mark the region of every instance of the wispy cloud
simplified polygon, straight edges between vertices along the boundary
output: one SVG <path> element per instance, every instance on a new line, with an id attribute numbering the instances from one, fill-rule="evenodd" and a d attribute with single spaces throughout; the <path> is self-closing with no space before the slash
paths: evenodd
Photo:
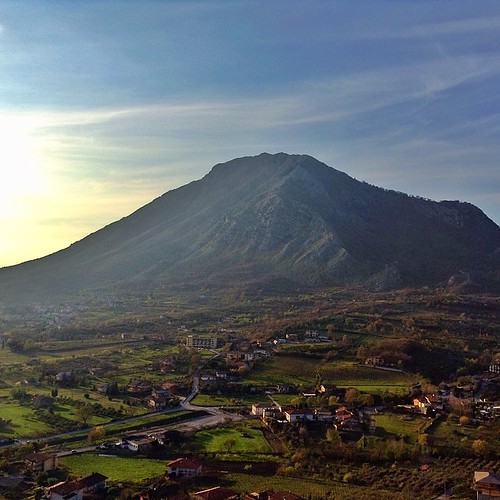
<path id="1" fill-rule="evenodd" d="M 2 11 L 0 26 L 0 130 L 11 131 L 0 139 L 8 142 L 14 160 L 15 143 L 38 158 L 37 169 L 44 188 L 17 195 L 16 203 L 4 203 L 5 212 L 15 209 L 19 220 L 53 221 L 59 245 L 66 234 L 69 241 L 129 213 L 161 193 L 204 175 L 213 164 L 239 156 L 278 151 L 309 154 L 360 179 L 387 187 L 435 198 L 459 197 L 474 202 L 485 202 L 486 211 L 500 221 L 500 208 L 490 192 L 498 190 L 498 158 L 500 154 L 499 47 L 500 10 L 495 2 L 424 2 L 360 1 L 356 7 L 339 2 L 297 1 L 270 3 L 263 12 L 259 2 L 251 0 L 235 3 L 217 0 L 206 2 L 147 2 L 142 16 L 136 16 L 136 7 L 104 1 L 90 9 L 84 2 L 63 4 L 59 2 L 27 2 L 34 23 L 25 21 L 25 10 L 10 2 Z M 7 140 L 15 131 L 16 141 Z M 57 221 L 62 212 L 66 222 Z M 4 216 L 1 230 L 8 226 Z"/>

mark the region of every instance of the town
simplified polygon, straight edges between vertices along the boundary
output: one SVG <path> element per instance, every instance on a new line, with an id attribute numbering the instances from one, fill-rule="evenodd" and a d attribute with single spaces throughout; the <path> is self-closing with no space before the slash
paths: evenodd
<path id="1" fill-rule="evenodd" d="M 3 335 L 0 440 L 2 454 L 0 488 L 5 498 L 93 498 L 289 498 L 349 498 L 381 492 L 387 498 L 401 498 L 401 491 L 410 498 L 417 489 L 425 499 L 445 493 L 470 498 L 493 487 L 498 478 L 498 431 L 500 424 L 500 364 L 491 356 L 468 373 L 459 368 L 456 377 L 436 384 L 430 377 L 413 370 L 414 362 L 406 357 L 404 342 L 391 339 L 394 320 L 369 319 L 358 312 L 345 317 L 329 317 L 313 327 L 292 323 L 260 336 L 244 332 L 241 318 L 233 315 L 224 326 L 196 333 L 183 318 L 166 320 L 178 330 L 175 336 L 118 332 L 92 338 L 91 342 L 67 326 L 61 338 L 36 343 L 27 336 L 23 342 Z M 422 341 L 424 323 L 417 320 L 398 323 L 413 333 L 412 350 Z M 378 335 L 376 344 L 360 343 L 360 334 Z"/>

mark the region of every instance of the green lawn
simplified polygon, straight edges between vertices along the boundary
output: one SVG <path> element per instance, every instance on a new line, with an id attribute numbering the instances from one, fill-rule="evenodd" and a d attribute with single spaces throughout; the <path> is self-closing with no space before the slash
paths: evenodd
<path id="1" fill-rule="evenodd" d="M 216 428 L 198 432 L 195 436 L 195 441 L 198 448 L 201 452 L 224 453 L 272 453 L 272 449 L 259 428 L 248 426 L 240 426 L 236 427 Z"/>
<path id="2" fill-rule="evenodd" d="M 145 479 L 166 473 L 166 460 L 109 456 L 102 456 L 94 454 L 86 453 L 71 456 L 61 457 L 59 461 L 61 465 L 68 468 L 71 475 L 78 476 L 89 474 L 95 471 L 105 475 L 112 481 L 124 481 L 139 482 Z"/>
<path id="3" fill-rule="evenodd" d="M 3 430 L 2 433 L 8 436 L 21 437 L 38 435 L 50 429 L 49 427 L 35 417 L 33 410 L 30 406 L 22 406 L 16 402 L 2 402 L 0 408 L 0 414 L 2 418 L 12 421 L 12 425 Z"/>
<path id="4" fill-rule="evenodd" d="M 415 377 L 403 372 L 386 371 L 369 367 L 361 366 L 354 362 L 344 361 L 331 361 L 325 362 L 320 359 L 305 358 L 295 355 L 279 355 L 266 362 L 245 377 L 247 383 L 263 384 L 276 383 L 285 383 L 308 386 L 314 385 L 316 381 L 316 374 L 321 374 L 324 383 L 331 384 L 341 387 L 354 387 L 364 392 L 381 393 L 387 391 L 393 393 L 407 393 L 408 387 L 416 381 Z"/>
<path id="5" fill-rule="evenodd" d="M 266 361 L 257 368 L 249 373 L 245 378 L 245 382 L 259 384 L 276 384 L 281 383 L 310 385 L 315 383 L 318 364 L 318 360 L 309 359 L 298 356 L 275 356 L 270 360 Z"/>
<path id="6" fill-rule="evenodd" d="M 387 413 L 383 414 L 378 414 L 373 417 L 376 424 L 376 430 L 375 435 L 379 437 L 390 438 L 392 437 L 405 436 L 405 441 L 409 443 L 413 443 L 417 442 L 419 434 L 421 434 L 422 430 L 429 422 L 428 418 L 417 416 L 411 416 Z"/>
<path id="7" fill-rule="evenodd" d="M 191 402 L 192 404 L 200 406 L 220 406 L 243 405 L 249 405 L 256 402 L 260 402 L 263 400 L 267 400 L 267 398 L 260 395 L 237 397 L 221 396 L 217 395 L 203 394 L 197 394 L 195 398 Z"/>
<path id="8" fill-rule="evenodd" d="M 56 404 L 53 409 L 55 414 L 57 414 L 67 419 L 68 420 L 78 422 L 79 418 L 76 414 L 76 407 L 70 405 Z M 100 425 L 104 423 L 109 422 L 110 419 L 97 416 L 98 415 L 92 415 L 87 422 L 88 425 Z"/>

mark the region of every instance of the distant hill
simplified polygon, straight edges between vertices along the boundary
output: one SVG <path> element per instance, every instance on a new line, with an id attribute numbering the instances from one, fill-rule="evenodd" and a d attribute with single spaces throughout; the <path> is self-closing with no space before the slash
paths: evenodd
<path id="1" fill-rule="evenodd" d="M 257 280 L 264 286 L 280 280 L 286 283 L 317 287 L 357 283 L 379 289 L 452 283 L 494 287 L 499 285 L 500 228 L 475 206 L 455 201 L 436 202 L 376 187 L 356 180 L 306 155 L 270 154 L 264 153 L 258 156 L 241 158 L 217 165 L 202 179 L 168 192 L 130 215 L 49 256 L 0 270 L 0 300 L 5 303 L 35 300 L 55 300 L 74 293 L 126 290 L 137 291 L 178 285 L 182 283 L 239 284 Z"/>

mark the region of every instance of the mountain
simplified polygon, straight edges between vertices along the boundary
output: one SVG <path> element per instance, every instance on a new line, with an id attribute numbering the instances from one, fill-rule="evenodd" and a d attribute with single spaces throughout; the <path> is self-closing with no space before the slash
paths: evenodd
<path id="1" fill-rule="evenodd" d="M 379 188 L 356 180 L 306 155 L 270 154 L 264 153 L 258 156 L 241 158 L 217 165 L 203 178 L 168 192 L 130 215 L 49 256 L 0 270 L 0 301 L 7 302 L 50 299 L 76 293 L 150 289 L 173 286 L 184 283 L 241 284 L 256 280 L 264 284 L 277 280 L 311 286 L 325 286 L 357 283 L 379 288 L 431 285 L 453 282 L 478 282 L 497 287 L 499 282 L 500 228 L 472 204 L 453 201 L 437 202 Z"/>

